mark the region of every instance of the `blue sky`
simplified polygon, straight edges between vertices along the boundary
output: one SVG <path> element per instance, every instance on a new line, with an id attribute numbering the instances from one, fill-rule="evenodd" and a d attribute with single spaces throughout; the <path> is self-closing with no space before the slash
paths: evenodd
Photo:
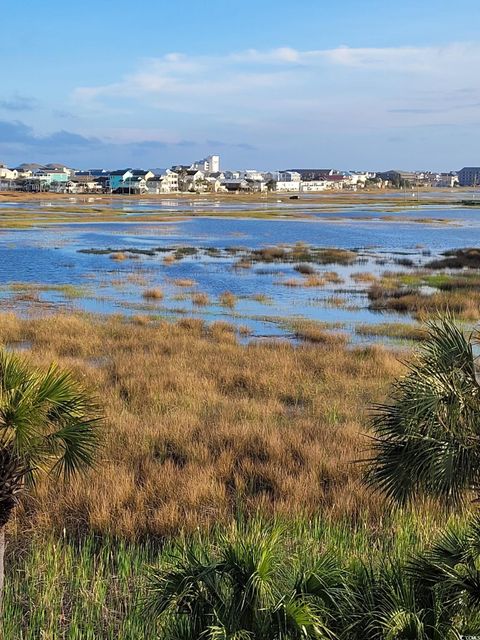
<path id="1" fill-rule="evenodd" d="M 457 5 L 443 0 L 405 0 L 401 2 L 344 0 L 341 4 L 316 0 L 239 2 L 184 0 L 180 3 L 158 1 L 142 4 L 118 0 L 59 4 L 46 0 L 37 10 L 22 3 L 6 3 L 1 9 L 0 36 L 0 161 L 12 165 L 25 161 L 62 162 L 76 167 L 167 166 L 173 163 L 188 163 L 209 153 L 220 153 L 223 167 L 260 168 L 331 166 L 346 169 L 428 168 L 453 169 L 470 164 L 480 164 L 480 1 L 465 0 Z"/>

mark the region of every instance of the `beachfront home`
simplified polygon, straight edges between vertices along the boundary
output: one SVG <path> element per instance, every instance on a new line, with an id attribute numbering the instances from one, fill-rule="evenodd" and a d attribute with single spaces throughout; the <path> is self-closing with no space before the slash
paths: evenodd
<path id="1" fill-rule="evenodd" d="M 53 183 L 65 183 L 69 180 L 70 174 L 63 168 L 49 168 L 45 167 L 45 168 L 38 169 L 33 172 L 32 178 L 44 182 L 49 185 Z"/>
<path id="2" fill-rule="evenodd" d="M 103 191 L 103 187 L 102 183 L 93 176 L 89 174 L 74 174 L 68 183 L 68 193 L 100 193 Z"/>
<path id="3" fill-rule="evenodd" d="M 300 191 L 305 192 L 317 192 L 324 191 L 330 188 L 329 184 L 331 185 L 335 184 L 326 180 L 310 180 L 306 181 L 300 181 Z"/>
<path id="4" fill-rule="evenodd" d="M 133 175 L 130 169 L 124 169 L 122 170 L 117 170 L 109 172 L 109 187 L 112 192 L 117 191 L 125 182 L 127 180 L 133 176 Z"/>
<path id="5" fill-rule="evenodd" d="M 185 191 L 194 192 L 199 190 L 201 184 L 204 180 L 206 174 L 202 171 L 194 169 L 185 171 L 180 181 L 180 190 Z"/>
<path id="6" fill-rule="evenodd" d="M 74 170 L 62 164 L 55 163 L 52 163 L 45 165 L 44 169 L 54 170 L 58 170 L 62 172 L 67 174 L 69 177 L 73 175 L 74 174 Z"/>
<path id="7" fill-rule="evenodd" d="M 8 181 L 16 180 L 18 176 L 18 171 L 15 169 L 11 169 L 6 166 L 7 165 L 1 164 L 0 165 L 0 179 Z"/>
<path id="8" fill-rule="evenodd" d="M 147 180 L 147 192 L 152 194 L 173 193 L 177 193 L 179 188 L 178 183 L 178 173 L 168 169 L 167 170 L 155 175 Z"/>
<path id="9" fill-rule="evenodd" d="M 435 186 L 441 187 L 452 188 L 459 185 L 459 179 L 457 174 L 453 172 L 448 173 L 440 173 L 437 179 Z"/>
<path id="10" fill-rule="evenodd" d="M 416 185 L 420 178 L 420 177 L 417 173 L 399 170 L 388 170 L 390 171 L 376 173 L 378 177 L 392 185 L 397 187 L 404 186 L 411 186 Z"/>
<path id="11" fill-rule="evenodd" d="M 248 191 L 249 189 L 249 183 L 245 179 L 235 180 L 226 179 L 222 183 L 222 187 L 229 192 L 233 192 Z"/>
<path id="12" fill-rule="evenodd" d="M 278 181 L 281 182 L 297 182 L 297 183 L 301 181 L 301 176 L 299 172 L 295 171 L 280 171 L 278 177 Z"/>
<path id="13" fill-rule="evenodd" d="M 298 192 L 300 189 L 300 185 L 301 185 L 300 181 L 279 181 L 274 181 L 274 187 L 275 191 L 280 192 Z"/>

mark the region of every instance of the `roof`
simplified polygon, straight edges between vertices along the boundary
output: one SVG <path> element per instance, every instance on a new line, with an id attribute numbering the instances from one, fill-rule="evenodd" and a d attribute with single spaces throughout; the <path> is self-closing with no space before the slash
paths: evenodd
<path id="1" fill-rule="evenodd" d="M 39 169 L 38 168 L 37 173 L 61 174 L 65 174 L 65 173 L 64 169 L 60 168 L 51 168 L 43 167 Z"/>
<path id="2" fill-rule="evenodd" d="M 132 169 L 131 172 L 134 177 L 145 176 L 148 172 L 149 174 L 149 170 L 137 169 Z"/>
<path id="3" fill-rule="evenodd" d="M 122 170 L 118 170 L 110 171 L 109 174 L 113 176 L 122 176 L 129 171 L 132 171 L 129 169 L 124 169 Z"/>

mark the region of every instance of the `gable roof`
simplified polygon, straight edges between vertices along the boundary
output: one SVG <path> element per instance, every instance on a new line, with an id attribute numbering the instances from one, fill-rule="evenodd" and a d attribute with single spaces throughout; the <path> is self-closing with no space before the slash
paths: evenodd
<path id="1" fill-rule="evenodd" d="M 110 171 L 110 175 L 115 176 L 122 176 L 129 171 L 131 171 L 131 169 L 124 169 L 122 170 L 118 170 Z"/>

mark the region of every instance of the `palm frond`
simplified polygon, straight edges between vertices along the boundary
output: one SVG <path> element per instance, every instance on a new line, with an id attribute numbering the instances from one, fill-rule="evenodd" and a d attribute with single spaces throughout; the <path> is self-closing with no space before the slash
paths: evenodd
<path id="1" fill-rule="evenodd" d="M 372 456 L 368 461 L 366 479 L 368 484 L 383 491 L 390 499 L 399 502 L 406 502 L 417 492 L 424 492 L 452 503 L 461 503 L 466 490 L 480 489 L 480 388 L 476 380 L 472 344 L 450 318 L 445 318 L 429 324 L 429 338 L 413 362 L 408 365 L 408 373 L 392 386 L 389 403 L 377 406 L 372 422 L 373 436 Z"/>

